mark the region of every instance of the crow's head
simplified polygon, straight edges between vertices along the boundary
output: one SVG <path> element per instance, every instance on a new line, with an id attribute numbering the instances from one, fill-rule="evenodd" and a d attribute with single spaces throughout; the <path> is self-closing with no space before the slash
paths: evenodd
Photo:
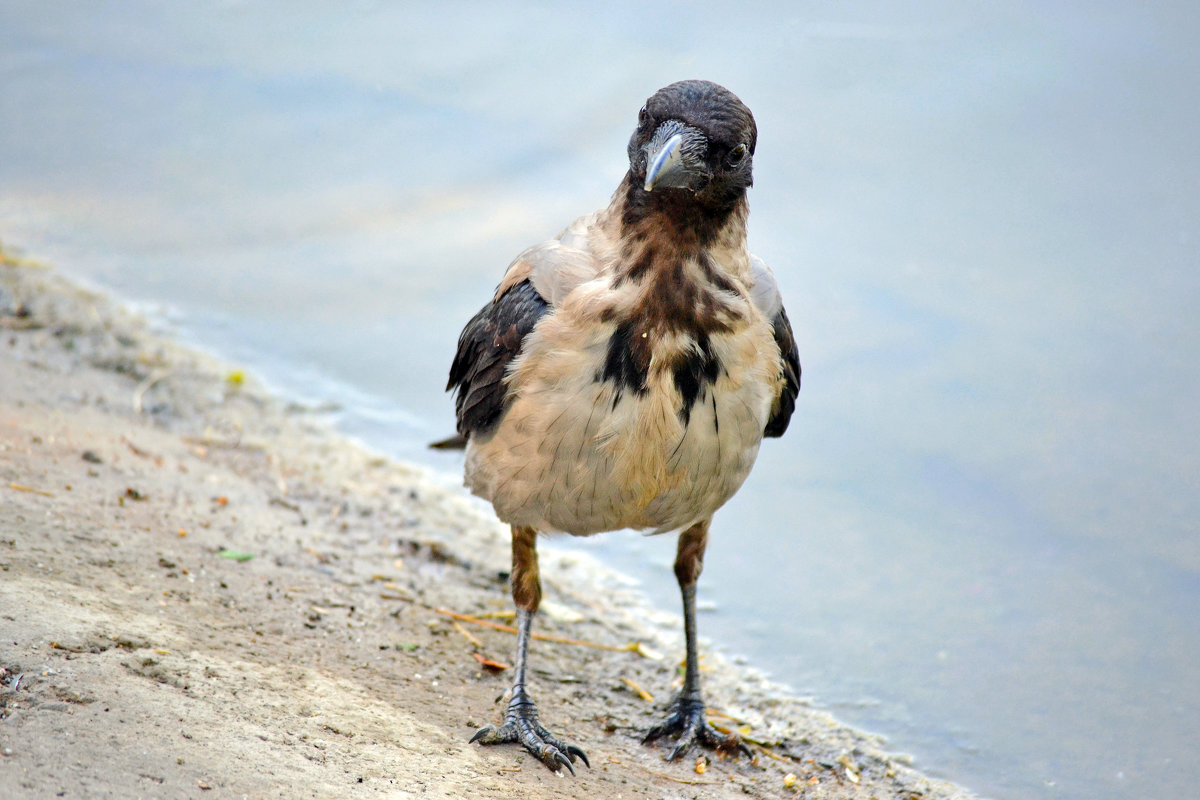
<path id="1" fill-rule="evenodd" d="M 714 83 L 698 80 L 689 80 L 670 84 L 650 97 L 639 113 L 638 125 L 628 145 L 631 174 L 635 184 L 650 193 L 690 192 L 701 205 L 726 205 L 740 198 L 752 183 L 752 157 L 755 150 L 757 131 L 753 115 L 735 94 Z"/>

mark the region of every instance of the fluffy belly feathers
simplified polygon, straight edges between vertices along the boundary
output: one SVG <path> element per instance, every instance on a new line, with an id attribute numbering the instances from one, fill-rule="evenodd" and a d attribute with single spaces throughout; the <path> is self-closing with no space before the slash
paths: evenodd
<path id="1" fill-rule="evenodd" d="M 711 515 L 738 490 L 754 464 L 771 404 L 779 389 L 778 350 L 765 324 L 743 326 L 739 331 L 712 337 L 710 349 L 718 367 L 696 392 L 680 392 L 679 380 L 664 364 L 692 345 L 684 337 L 656 344 L 643 387 L 632 388 L 603 376 L 612 326 L 593 327 L 591 340 L 580 340 L 577 328 L 561 327 L 558 332 L 569 332 L 573 341 L 561 341 L 553 324 L 533 334 L 510 375 L 511 404 L 494 433 L 486 437 L 472 437 L 467 448 L 465 482 L 472 492 L 492 502 L 500 519 L 511 524 L 581 535 L 623 528 L 650 529 L 659 532 L 681 529 Z"/>

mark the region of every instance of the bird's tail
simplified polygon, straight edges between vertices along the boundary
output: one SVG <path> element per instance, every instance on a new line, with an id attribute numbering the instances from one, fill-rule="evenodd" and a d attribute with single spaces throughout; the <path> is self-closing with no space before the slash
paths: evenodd
<path id="1" fill-rule="evenodd" d="M 447 450 L 460 450 L 465 449 L 467 438 L 460 434 L 456 434 L 447 438 L 430 443 L 428 447 L 432 449 Z"/>

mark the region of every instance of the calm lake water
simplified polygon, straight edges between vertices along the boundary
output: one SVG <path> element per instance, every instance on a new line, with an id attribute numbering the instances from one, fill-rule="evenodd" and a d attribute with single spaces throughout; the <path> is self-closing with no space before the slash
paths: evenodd
<path id="1" fill-rule="evenodd" d="M 922 768 L 996 798 L 1179 798 L 1200 792 L 1200 156 L 1200 7 L 1190 4 L 907 3 L 538 5 L 263 2 L 86 4 L 6 0 L 0 8 L 0 239 L 166 316 L 182 336 L 246 365 L 295 398 L 340 403 L 342 428 L 384 452 L 455 473 L 459 460 L 423 448 L 453 428 L 452 403 L 441 391 L 460 325 L 484 302 L 512 255 L 605 202 L 625 169 L 624 147 L 642 100 L 664 83 L 699 76 L 727 84 L 754 109 L 761 132 L 752 200 L 751 247 L 776 270 L 800 346 L 805 383 L 789 435 L 766 444 L 749 483 L 717 518 L 701 591 L 701 632 L 852 723 L 883 733 Z M 622 533 L 575 543 L 639 578 L 655 601 L 674 611 L 673 539 Z"/>

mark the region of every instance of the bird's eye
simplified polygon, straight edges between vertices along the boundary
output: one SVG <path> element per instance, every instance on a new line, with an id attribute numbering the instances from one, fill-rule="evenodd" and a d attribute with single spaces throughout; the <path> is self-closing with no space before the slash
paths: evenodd
<path id="1" fill-rule="evenodd" d="M 648 112 L 647 108 L 644 104 L 639 111 L 639 123 L 644 123 L 648 117 Z"/>
<path id="2" fill-rule="evenodd" d="M 727 158 L 731 165 L 735 166 L 741 163 L 746 156 L 747 150 L 745 144 L 739 144 L 730 151 Z"/>

